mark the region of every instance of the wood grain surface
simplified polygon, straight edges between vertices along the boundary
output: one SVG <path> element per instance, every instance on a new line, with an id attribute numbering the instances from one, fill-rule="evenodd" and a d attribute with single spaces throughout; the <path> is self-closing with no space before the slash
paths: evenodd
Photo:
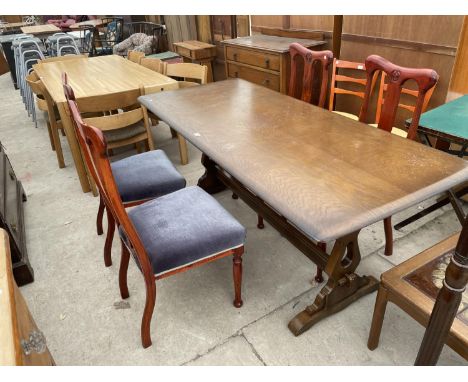
<path id="1" fill-rule="evenodd" d="M 55 103 L 65 103 L 65 98 L 61 81 L 61 75 L 64 71 L 67 73 L 70 84 L 74 90 L 77 99 L 108 94 L 124 92 L 132 90 L 139 91 L 140 84 L 146 86 L 155 85 L 167 86 L 172 89 L 177 88 L 177 82 L 168 77 L 125 59 L 116 55 L 107 55 L 109 56 L 95 57 L 79 60 L 75 60 L 52 62 L 48 62 L 34 65 L 34 69 L 43 82 L 45 86 Z"/>
<path id="2" fill-rule="evenodd" d="M 313 40 L 293 38 L 282 37 L 263 35 L 253 35 L 246 37 L 240 37 L 235 39 L 225 40 L 224 39 L 223 44 L 241 46 L 251 48 L 257 48 L 273 52 L 284 53 L 289 51 L 289 45 L 294 42 L 296 42 L 308 48 L 316 46 L 323 45 L 324 41 Z"/>
<path id="3" fill-rule="evenodd" d="M 185 137 L 208 156 L 313 239 L 326 242 L 343 236 L 388 217 L 408 207 L 446 190 L 468 179 L 468 162 L 418 143 L 395 136 L 350 119 L 240 79 L 232 79 L 202 86 L 140 97 L 140 102 Z"/>

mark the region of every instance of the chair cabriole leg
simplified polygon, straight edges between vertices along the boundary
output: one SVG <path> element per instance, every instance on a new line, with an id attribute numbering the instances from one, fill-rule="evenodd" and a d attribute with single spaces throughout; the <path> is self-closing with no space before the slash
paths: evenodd
<path id="1" fill-rule="evenodd" d="M 105 208 L 105 206 L 101 195 L 99 195 L 99 205 L 98 210 L 96 223 L 97 233 L 98 235 L 102 235 L 103 233 L 103 216 Z"/>
<path id="2" fill-rule="evenodd" d="M 106 210 L 107 214 L 108 226 L 107 234 L 104 249 L 104 258 L 105 266 L 108 267 L 112 265 L 112 259 L 111 254 L 112 244 L 115 228 L 115 222 L 113 217 L 111 213 L 107 208 Z"/>
<path id="3" fill-rule="evenodd" d="M 129 297 L 129 294 L 127 282 L 127 273 L 129 264 L 129 260 L 130 256 L 128 249 L 121 239 L 121 260 L 119 272 L 119 283 L 120 293 L 123 300 Z"/>
<path id="4" fill-rule="evenodd" d="M 145 277 L 146 289 L 146 301 L 143 315 L 142 319 L 141 330 L 141 338 L 143 347 L 146 348 L 152 345 L 150 330 L 151 320 L 153 313 L 155 304 L 156 296 L 156 289 L 155 280 L 152 276 L 150 281 L 149 277 Z"/>

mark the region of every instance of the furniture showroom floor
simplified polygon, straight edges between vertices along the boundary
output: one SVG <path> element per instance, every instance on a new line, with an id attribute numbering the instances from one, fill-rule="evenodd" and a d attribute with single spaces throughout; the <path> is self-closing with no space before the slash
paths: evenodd
<path id="1" fill-rule="evenodd" d="M 0 77 L 0 139 L 29 198 L 24 207 L 28 253 L 35 273 L 35 282 L 21 288 L 33 316 L 46 337 L 50 351 L 58 365 L 394 365 L 408 365 L 414 362 L 424 331 L 419 324 L 392 304 L 388 305 L 379 348 L 370 352 L 366 346 L 376 293 L 366 296 L 342 311 L 320 322 L 301 336 L 295 338 L 287 327 L 289 320 L 311 302 L 320 288 L 313 280 L 316 266 L 266 223 L 265 230 L 256 229 L 257 215 L 241 201 L 232 199 L 228 190 L 215 196 L 247 229 L 246 253 L 244 257 L 243 296 L 244 306 L 239 310 L 232 306 L 233 291 L 231 259 L 226 258 L 157 282 L 157 299 L 152 324 L 153 346 L 143 350 L 140 339 L 140 323 L 144 302 L 144 283 L 135 264 L 130 263 L 128 279 L 130 298 L 123 303 L 119 296 L 118 277 L 120 243 L 114 239 L 113 266 L 106 268 L 103 262 L 104 236 L 96 235 L 95 220 L 99 199 L 81 191 L 66 139 L 61 137 L 67 167 L 59 170 L 55 155 L 51 150 L 44 120 L 40 116 L 37 130 L 25 111 L 19 92 L 14 90 L 8 73 Z M 383 254 L 384 237 L 382 221 L 363 230 L 359 236 L 363 260 L 357 273 L 373 275 L 378 278 L 382 272 L 440 241 L 461 228 L 451 207 L 447 206 L 395 233 L 394 256 L 386 258 Z M 190 164 L 180 167 L 177 142 L 166 127 L 154 130 L 155 147 L 163 149 L 192 186 L 202 172 L 199 151 L 190 145 Z M 464 365 L 464 360 L 446 346 L 438 365 Z M 433 201 L 427 201 L 393 217 L 395 224 Z"/>

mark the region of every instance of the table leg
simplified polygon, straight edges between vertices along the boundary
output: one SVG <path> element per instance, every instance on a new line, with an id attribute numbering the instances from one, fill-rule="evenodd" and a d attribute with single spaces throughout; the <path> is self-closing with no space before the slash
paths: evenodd
<path id="1" fill-rule="evenodd" d="M 203 189 L 210 194 L 214 194 L 226 189 L 226 187 L 220 180 L 217 175 L 218 169 L 217 171 L 216 165 L 207 155 L 203 153 L 201 159 L 202 164 L 205 168 L 205 172 L 199 180 L 197 185 Z"/>
<path id="2" fill-rule="evenodd" d="M 374 291 L 377 290 L 379 283 L 373 276 L 360 276 L 354 273 L 361 259 L 358 243 L 358 231 L 337 240 L 334 246 L 324 271 L 329 275 L 328 282 L 317 295 L 314 302 L 293 318 L 289 323 L 288 327 L 295 336 L 302 334 L 319 321 L 343 309 L 361 297 Z"/>
<path id="3" fill-rule="evenodd" d="M 64 103 L 58 103 L 57 105 L 62 123 L 65 131 L 69 146 L 71 151 L 75 166 L 83 192 L 89 192 L 91 189 L 91 185 L 89 181 L 88 176 L 86 169 L 81 153 L 77 139 L 76 134 L 71 121 L 68 109 Z"/>

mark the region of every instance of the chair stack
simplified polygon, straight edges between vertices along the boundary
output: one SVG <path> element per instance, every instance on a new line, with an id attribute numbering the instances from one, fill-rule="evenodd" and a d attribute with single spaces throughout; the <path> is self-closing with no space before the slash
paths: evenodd
<path id="1" fill-rule="evenodd" d="M 29 116 L 31 116 L 37 128 L 37 123 L 34 99 L 33 94 L 25 79 L 28 74 L 33 70 L 32 66 L 40 60 L 44 59 L 43 48 L 39 39 L 29 35 L 22 36 L 19 36 L 12 41 L 12 48 L 14 52 L 15 65 L 16 69 L 16 75 L 22 99 Z"/>
<path id="2" fill-rule="evenodd" d="M 48 54 L 52 57 L 56 56 L 60 56 L 74 54 L 79 54 L 81 53 L 76 43 L 76 38 L 66 33 L 60 32 L 50 36 L 47 40 L 47 48 Z"/>

